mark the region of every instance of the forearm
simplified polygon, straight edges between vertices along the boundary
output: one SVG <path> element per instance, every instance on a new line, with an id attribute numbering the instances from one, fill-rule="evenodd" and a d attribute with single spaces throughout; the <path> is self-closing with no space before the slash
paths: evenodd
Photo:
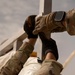
<path id="1" fill-rule="evenodd" d="M 21 46 L 19 49 L 20 50 L 27 50 L 25 49 L 26 47 L 26 46 L 30 46 L 31 46 L 33 49 L 37 39 L 29 38 L 31 39 L 26 40 Z M 30 47 L 27 47 L 28 49 Z"/>
<path id="2" fill-rule="evenodd" d="M 3 75 L 5 74 L 10 75 L 18 75 L 18 74 L 23 67 L 24 63 L 26 62 L 30 55 L 33 51 L 34 49 L 34 45 L 36 41 L 36 39 L 31 39 L 27 42 L 24 42 L 20 48 L 18 48 L 20 49 L 16 51 L 15 55 L 14 55 L 10 58 L 11 59 L 7 61 L 7 62 L 1 70 L 1 73 L 0 74 Z"/>
<path id="3" fill-rule="evenodd" d="M 33 46 L 35 45 L 37 38 L 30 38 L 28 42 L 30 44 Z"/>

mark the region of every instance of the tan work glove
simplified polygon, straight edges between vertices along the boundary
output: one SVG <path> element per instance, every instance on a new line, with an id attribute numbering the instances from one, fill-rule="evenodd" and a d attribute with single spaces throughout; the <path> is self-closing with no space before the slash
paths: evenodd
<path id="1" fill-rule="evenodd" d="M 48 24 L 46 24 L 46 16 L 42 16 L 38 17 L 35 23 L 35 25 L 36 25 L 34 30 L 33 33 L 34 34 L 38 34 L 40 32 L 44 32 L 47 38 L 50 38 L 50 29 L 48 28 Z"/>
<path id="2" fill-rule="evenodd" d="M 62 63 L 61 65 L 59 62 L 58 62 L 54 60 L 44 60 L 42 64 L 40 69 L 38 70 L 36 70 L 38 71 L 33 74 L 36 75 L 60 75 L 60 74 L 63 69 Z"/>
<path id="3" fill-rule="evenodd" d="M 54 21 L 53 17 L 54 19 L 54 14 L 53 16 L 54 12 L 51 13 L 37 18 L 36 23 L 35 30 L 34 28 L 33 34 L 38 34 L 40 32 L 44 32 L 44 34 L 45 34 L 47 38 L 49 38 L 51 33 L 54 32 L 61 32 L 66 31 L 71 35 L 75 35 L 75 20 L 74 22 L 75 18 L 75 9 L 71 10 L 67 12 L 66 11 L 66 15 L 63 21 L 59 22 Z"/>
<path id="4" fill-rule="evenodd" d="M 43 32 L 46 36 L 48 39 L 49 39 L 52 32 L 60 32 L 65 31 L 65 27 L 61 24 L 60 23 L 58 24 L 54 23 L 53 16 L 54 13 L 50 13 L 50 14 L 39 17 L 37 19 L 35 23 L 37 23 L 34 25 L 36 25 L 34 30 L 33 33 L 34 34 L 38 34 L 39 32 Z"/>

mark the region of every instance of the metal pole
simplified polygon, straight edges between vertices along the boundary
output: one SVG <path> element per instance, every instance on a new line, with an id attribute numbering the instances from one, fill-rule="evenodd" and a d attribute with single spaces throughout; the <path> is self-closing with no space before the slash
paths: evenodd
<path id="1" fill-rule="evenodd" d="M 64 61 L 63 67 L 65 68 L 73 58 L 75 56 L 75 52 L 74 50 L 65 62 Z"/>
<path id="2" fill-rule="evenodd" d="M 44 15 L 49 14 L 52 10 L 52 0 L 40 0 L 39 13 L 39 15 Z M 41 59 L 42 59 L 42 53 L 41 48 L 38 53 L 41 53 L 37 56 Z"/>

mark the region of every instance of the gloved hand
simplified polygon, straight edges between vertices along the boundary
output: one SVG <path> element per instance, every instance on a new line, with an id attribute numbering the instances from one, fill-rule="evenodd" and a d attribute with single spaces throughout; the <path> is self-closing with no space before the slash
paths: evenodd
<path id="1" fill-rule="evenodd" d="M 47 36 L 45 37 L 49 38 L 49 35 L 54 32 L 60 32 L 67 31 L 69 35 L 75 35 L 75 9 L 73 9 L 67 12 L 64 12 L 67 14 L 65 15 L 63 20 L 58 22 L 54 21 L 54 13 L 56 12 L 53 12 L 43 16 L 37 18 L 36 22 L 35 26 L 36 25 L 34 30 L 33 33 L 34 34 L 39 34 L 37 33 L 42 32 Z"/>
<path id="2" fill-rule="evenodd" d="M 39 36 L 42 42 L 42 53 L 44 57 L 48 52 L 49 52 L 53 53 L 57 61 L 58 57 L 58 51 L 56 43 L 56 41 L 51 38 L 49 39 L 47 39 L 45 35 L 43 35 L 45 34 L 41 32 L 40 34 L 39 32 Z"/>
<path id="3" fill-rule="evenodd" d="M 35 24 L 35 28 L 33 32 L 35 34 L 39 34 L 37 33 L 45 31 L 46 27 L 47 27 L 45 21 L 45 17 L 44 16 L 40 16 L 39 18 L 38 16 L 35 22 L 36 26 Z M 41 24 L 40 25 L 40 23 L 41 23 Z"/>
<path id="4" fill-rule="evenodd" d="M 29 15 L 25 21 L 24 26 L 24 31 L 28 34 L 28 38 L 37 38 L 38 36 L 39 35 L 35 35 L 32 33 L 35 27 L 35 19 L 36 15 L 30 15 L 30 17 Z"/>
<path id="5" fill-rule="evenodd" d="M 54 18 L 53 20 L 54 14 L 56 12 L 51 12 L 53 13 L 49 13 L 49 14 L 38 17 L 37 18 L 35 22 L 35 26 L 36 25 L 34 30 L 33 33 L 33 34 L 37 34 L 41 32 L 43 32 L 47 38 L 48 40 L 51 36 L 51 33 L 56 32 L 61 32 L 65 31 L 65 27 L 61 24 L 63 23 L 56 24 L 58 23 L 54 22 Z"/>
<path id="6" fill-rule="evenodd" d="M 41 16 L 37 17 L 37 18 L 35 22 L 35 29 L 33 30 L 33 34 L 38 34 L 39 32 L 43 32 L 49 40 L 50 36 L 50 29 L 53 30 L 50 28 L 49 30 L 49 28 L 46 22 L 46 16 Z"/>

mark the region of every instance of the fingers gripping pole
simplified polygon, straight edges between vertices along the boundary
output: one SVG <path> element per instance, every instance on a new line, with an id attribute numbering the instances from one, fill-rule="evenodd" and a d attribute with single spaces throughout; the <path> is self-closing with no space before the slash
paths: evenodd
<path id="1" fill-rule="evenodd" d="M 75 55 L 75 51 L 74 50 L 65 62 L 64 61 L 63 68 L 65 68 Z"/>

